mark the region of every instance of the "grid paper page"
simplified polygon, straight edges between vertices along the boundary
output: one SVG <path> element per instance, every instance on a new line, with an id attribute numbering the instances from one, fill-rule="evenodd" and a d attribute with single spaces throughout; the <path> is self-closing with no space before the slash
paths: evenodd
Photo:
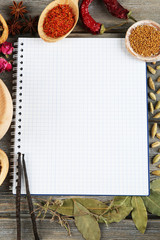
<path id="1" fill-rule="evenodd" d="M 25 154 L 27 168 L 29 177 L 31 194 L 90 195 L 145 195 L 149 194 L 148 177 L 147 109 L 146 98 L 146 64 L 135 59 L 128 54 L 124 45 L 124 39 L 95 39 L 69 38 L 53 44 L 46 43 L 40 39 L 34 39 L 20 38 L 18 51 L 17 108 L 17 121 L 15 145 L 15 154 L 20 151 Z M 15 194 L 15 182 L 12 190 Z M 25 188 L 21 191 L 25 194 Z"/>

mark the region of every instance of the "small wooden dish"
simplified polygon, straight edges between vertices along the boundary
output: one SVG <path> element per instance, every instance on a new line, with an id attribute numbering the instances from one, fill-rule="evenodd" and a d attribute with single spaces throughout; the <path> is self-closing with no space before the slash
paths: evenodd
<path id="1" fill-rule="evenodd" d="M 8 129 L 10 125 L 12 120 L 13 110 L 13 106 L 12 99 L 8 90 L 6 86 L 0 78 L 0 139 L 4 136 Z"/>
<path id="2" fill-rule="evenodd" d="M 39 35 L 44 41 L 49 42 L 56 42 L 60 40 L 61 40 L 69 35 L 72 31 L 76 25 L 79 17 L 79 11 L 78 4 L 78 0 L 54 0 L 56 1 L 51 2 L 43 11 L 40 16 L 38 24 L 38 31 Z M 57 38 L 52 38 L 46 35 L 43 30 L 43 26 L 44 20 L 48 12 L 52 9 L 58 5 L 59 4 L 63 5 L 65 4 L 69 4 L 69 5 L 72 9 L 73 13 L 75 16 L 75 23 L 73 27 L 68 33 L 61 37 Z"/>
<path id="3" fill-rule="evenodd" d="M 8 173 L 9 167 L 9 163 L 8 158 L 4 151 L 0 149 L 0 186 L 1 186 L 5 179 Z"/>
<path id="4" fill-rule="evenodd" d="M 143 21 L 139 21 L 135 23 L 127 30 L 125 38 L 125 44 L 128 51 L 134 56 L 140 60 L 148 62 L 155 62 L 159 60 L 160 60 L 160 51 L 159 54 L 154 56 L 148 57 L 144 57 L 136 53 L 135 53 L 130 44 L 129 37 L 133 29 L 140 25 L 146 25 L 154 27 L 158 30 L 160 31 L 160 25 L 157 23 L 151 20 L 141 20 Z"/>

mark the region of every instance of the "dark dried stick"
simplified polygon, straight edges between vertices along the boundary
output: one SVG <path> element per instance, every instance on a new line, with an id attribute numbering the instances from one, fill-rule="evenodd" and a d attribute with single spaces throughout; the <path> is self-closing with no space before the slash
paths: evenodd
<path id="1" fill-rule="evenodd" d="M 26 166 L 24 158 L 24 154 L 22 154 L 23 169 L 24 171 L 25 184 L 26 188 L 27 199 L 29 208 L 29 211 L 31 216 L 33 231 L 35 238 L 35 240 L 40 240 L 38 234 L 37 230 L 36 219 L 33 207 L 32 199 L 30 194 L 29 185 L 27 173 Z"/>
<path id="2" fill-rule="evenodd" d="M 21 226 L 20 213 L 20 209 L 21 193 L 21 153 L 18 153 L 18 177 L 17 181 L 16 194 L 16 213 L 17 229 L 17 240 L 21 240 Z"/>

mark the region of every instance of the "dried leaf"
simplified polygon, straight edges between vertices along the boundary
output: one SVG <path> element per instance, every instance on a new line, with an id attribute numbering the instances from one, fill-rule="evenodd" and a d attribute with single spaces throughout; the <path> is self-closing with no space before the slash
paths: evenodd
<path id="1" fill-rule="evenodd" d="M 109 224 L 110 223 L 115 222 L 119 222 L 124 219 L 129 215 L 133 208 L 132 209 L 131 202 L 131 197 L 129 196 L 116 196 L 113 201 L 111 205 L 111 210 L 110 210 L 105 214 L 103 216 Z"/>
<path id="2" fill-rule="evenodd" d="M 151 130 L 151 134 L 152 138 L 154 138 L 156 134 L 157 130 L 157 123 L 154 123 Z"/>
<path id="3" fill-rule="evenodd" d="M 78 229 L 82 235 L 83 235 L 84 239 L 89 240 L 100 240 L 101 234 L 100 235 L 100 230 L 98 222 L 97 222 L 95 217 L 91 215 L 91 214 L 86 208 L 76 201 L 74 199 L 74 213 L 75 223 Z"/>
<path id="4" fill-rule="evenodd" d="M 68 216 L 74 216 L 74 207 L 73 200 L 75 200 L 81 204 L 91 212 L 95 214 L 100 215 L 104 213 L 108 208 L 108 205 L 100 201 L 95 199 L 81 198 L 77 198 L 75 199 L 66 199 L 63 201 L 63 205 L 58 207 L 54 205 L 51 205 L 52 210 L 55 210 L 60 214 Z"/>
<path id="5" fill-rule="evenodd" d="M 149 106 L 150 111 L 153 115 L 154 111 L 154 107 L 152 102 L 151 103 L 150 101 Z"/>
<path id="6" fill-rule="evenodd" d="M 156 97 L 154 93 L 152 91 L 151 93 L 150 91 L 149 96 L 152 100 L 156 101 Z"/>
<path id="7" fill-rule="evenodd" d="M 155 90 L 155 85 L 151 77 L 149 77 L 148 82 L 149 87 L 153 90 Z"/>
<path id="8" fill-rule="evenodd" d="M 131 201 L 133 209 L 132 212 L 132 218 L 135 224 L 135 225 L 140 232 L 143 233 L 145 232 L 147 225 L 147 213 L 146 208 L 143 201 L 141 197 L 135 197 L 137 196 L 131 198 L 133 199 Z"/>
<path id="9" fill-rule="evenodd" d="M 152 164 L 153 162 L 153 164 L 158 162 L 160 159 L 160 154 L 157 154 L 153 159 Z"/>
<path id="10" fill-rule="evenodd" d="M 160 216 L 160 193 L 155 191 L 151 190 L 151 192 L 149 196 L 143 197 L 144 203 L 146 207 L 149 212 L 158 216 Z"/>
<path id="11" fill-rule="evenodd" d="M 154 179 L 151 183 L 150 181 L 150 189 L 152 190 L 160 193 L 160 178 L 159 178 L 155 180 Z"/>

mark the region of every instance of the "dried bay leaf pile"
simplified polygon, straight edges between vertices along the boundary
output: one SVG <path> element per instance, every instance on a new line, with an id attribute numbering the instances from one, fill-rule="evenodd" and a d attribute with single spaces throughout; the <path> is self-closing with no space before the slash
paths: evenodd
<path id="1" fill-rule="evenodd" d="M 98 240 L 101 238 L 101 234 L 99 224 L 104 223 L 108 226 L 114 222 L 119 222 L 126 218 L 130 213 L 136 227 L 141 233 L 145 233 L 147 226 L 148 216 L 147 211 L 160 217 L 160 179 L 157 179 L 151 182 L 151 190 L 150 196 L 143 197 L 137 196 L 118 196 L 114 197 L 112 201 L 106 203 L 95 199 L 83 198 L 76 198 L 52 201 L 52 199 L 36 204 L 38 208 L 38 217 L 44 217 L 47 212 L 51 214 L 53 220 L 58 220 L 59 223 L 67 229 L 69 234 L 71 233 L 68 221 L 70 219 L 74 219 L 76 227 L 82 235 L 84 239 L 89 240 Z"/>

